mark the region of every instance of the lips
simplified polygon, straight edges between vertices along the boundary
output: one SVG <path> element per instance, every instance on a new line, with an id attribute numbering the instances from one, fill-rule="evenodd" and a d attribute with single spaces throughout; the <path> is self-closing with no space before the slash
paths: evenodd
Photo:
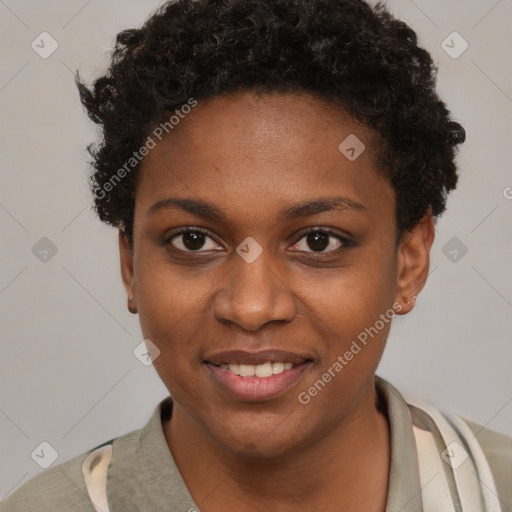
<path id="1" fill-rule="evenodd" d="M 269 400 L 283 394 L 296 384 L 312 363 L 312 358 L 308 356 L 280 350 L 266 350 L 253 353 L 245 351 L 232 351 L 216 353 L 205 358 L 204 363 L 210 375 L 223 392 L 241 401 L 258 402 Z"/>
<path id="2" fill-rule="evenodd" d="M 239 350 L 235 350 L 216 353 L 209 356 L 205 357 L 205 361 L 218 366 L 222 364 L 233 364 L 258 365 L 270 362 L 271 363 L 277 362 L 286 363 L 290 363 L 294 365 L 299 365 L 312 358 L 283 350 L 272 349 L 255 352 L 250 352 Z"/>
<path id="3" fill-rule="evenodd" d="M 255 376 L 263 378 L 282 373 L 283 371 L 291 369 L 294 365 L 292 363 L 274 362 L 267 362 L 259 365 L 233 364 L 221 364 L 220 368 L 229 371 L 235 375 L 239 375 L 245 377 Z"/>

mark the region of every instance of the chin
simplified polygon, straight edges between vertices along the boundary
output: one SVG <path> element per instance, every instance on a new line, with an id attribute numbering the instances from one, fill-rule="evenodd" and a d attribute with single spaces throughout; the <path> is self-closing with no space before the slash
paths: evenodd
<path id="1" fill-rule="evenodd" d="M 280 428 L 282 424 L 273 425 L 271 428 L 254 428 L 259 426 L 254 424 L 245 428 L 237 428 L 235 424 L 231 422 L 232 428 L 223 430 L 222 432 L 214 432 L 210 431 L 210 434 L 220 447 L 236 456 L 241 457 L 261 459 L 268 459 L 282 456 L 296 449 L 293 433 L 284 431 Z"/>
<path id="2" fill-rule="evenodd" d="M 252 440 L 248 441 L 239 440 L 235 442 L 231 439 L 228 444 L 226 443 L 222 443 L 222 447 L 227 451 L 233 455 L 242 458 L 265 460 L 263 459 L 271 459 L 284 456 L 288 453 L 293 450 L 293 447 L 285 445 L 279 440 L 275 441 L 270 441 L 266 439 L 259 441 Z"/>

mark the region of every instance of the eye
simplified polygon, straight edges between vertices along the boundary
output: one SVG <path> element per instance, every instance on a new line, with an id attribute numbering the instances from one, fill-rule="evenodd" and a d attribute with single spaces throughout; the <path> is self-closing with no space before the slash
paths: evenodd
<path id="1" fill-rule="evenodd" d="M 346 238 L 327 229 L 318 229 L 318 228 L 309 231 L 297 242 L 291 247 L 299 251 L 320 253 L 323 252 L 333 252 L 341 248 L 350 246 L 350 241 Z"/>
<path id="2" fill-rule="evenodd" d="M 172 245 L 176 249 L 187 252 L 195 252 L 216 250 L 223 249 L 209 236 L 207 231 L 200 228 L 193 227 L 189 227 L 173 234 L 166 239 L 166 244 Z"/>

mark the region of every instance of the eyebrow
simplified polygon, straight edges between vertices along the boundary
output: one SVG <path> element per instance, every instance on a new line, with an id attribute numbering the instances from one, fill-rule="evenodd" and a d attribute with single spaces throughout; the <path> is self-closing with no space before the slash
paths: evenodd
<path id="1" fill-rule="evenodd" d="M 338 196 L 333 197 L 320 198 L 310 201 L 298 203 L 285 208 L 281 212 L 280 219 L 289 221 L 304 217 L 311 216 L 319 213 L 336 210 L 365 211 L 366 207 L 359 203 L 344 197 Z M 171 208 L 179 209 L 203 218 L 212 220 L 223 221 L 227 219 L 227 215 L 223 211 L 213 204 L 205 201 L 187 198 L 167 198 L 157 202 L 150 207 L 146 213 L 146 216 L 150 216 L 159 211 Z"/>

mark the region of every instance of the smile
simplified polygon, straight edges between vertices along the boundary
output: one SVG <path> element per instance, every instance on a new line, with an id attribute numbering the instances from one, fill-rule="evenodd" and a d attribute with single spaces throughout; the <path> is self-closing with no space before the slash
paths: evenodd
<path id="1" fill-rule="evenodd" d="M 238 375 L 242 377 L 250 377 L 255 376 L 261 378 L 267 378 L 273 375 L 277 375 L 282 373 L 286 370 L 290 370 L 293 366 L 293 363 L 275 362 L 268 362 L 256 365 L 233 363 L 235 364 L 221 364 L 220 368 L 228 371 L 235 375 Z"/>
<path id="2" fill-rule="evenodd" d="M 314 362 L 314 353 L 298 353 L 276 349 L 268 349 L 255 352 L 251 352 L 244 350 L 233 350 L 209 354 L 204 358 L 203 363 L 208 371 L 207 375 L 211 378 L 212 383 L 220 393 L 233 399 L 246 402 L 263 402 L 282 395 L 298 383 L 305 371 L 307 371 Z"/>

